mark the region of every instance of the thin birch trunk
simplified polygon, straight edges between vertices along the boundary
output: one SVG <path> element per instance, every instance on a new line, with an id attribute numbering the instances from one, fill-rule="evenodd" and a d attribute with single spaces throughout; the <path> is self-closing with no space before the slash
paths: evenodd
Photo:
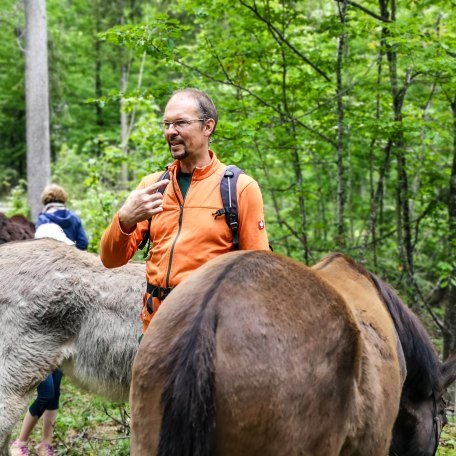
<path id="1" fill-rule="evenodd" d="M 102 69 L 101 52 L 101 43 L 98 38 L 98 34 L 102 31 L 101 29 L 100 6 L 98 2 L 95 2 L 94 6 L 95 20 L 96 33 L 94 46 L 95 48 L 95 95 L 96 99 L 102 98 L 102 84 L 101 73 Z M 103 112 L 100 103 L 95 103 L 96 115 L 96 122 L 97 126 L 101 129 L 104 125 Z"/>
<path id="2" fill-rule="evenodd" d="M 303 259 L 306 264 L 309 264 L 310 256 L 311 256 L 308 242 L 307 229 L 307 215 L 306 202 L 301 164 L 300 159 L 300 152 L 298 146 L 296 127 L 292 113 L 290 111 L 288 104 L 287 77 L 287 63 L 285 51 L 281 43 L 278 43 L 281 45 L 282 59 L 282 103 L 284 112 L 288 115 L 288 119 L 283 119 L 284 123 L 288 121 L 290 125 L 288 128 L 292 139 L 292 161 L 295 174 L 296 184 L 298 199 L 298 203 L 301 225 L 299 231 L 299 238 L 302 248 Z"/>
<path id="3" fill-rule="evenodd" d="M 126 110 L 124 94 L 126 93 L 128 84 L 128 70 L 127 66 L 125 62 L 123 62 L 121 68 L 121 72 L 120 89 L 122 93 L 122 97 L 120 101 L 120 113 L 121 135 L 121 143 L 122 153 L 128 158 L 128 146 L 129 134 L 128 115 Z M 121 187 L 127 188 L 128 178 L 128 165 L 127 161 L 122 163 L 120 183 Z"/>
<path id="4" fill-rule="evenodd" d="M 336 71 L 337 85 L 337 139 L 336 143 L 337 183 L 337 201 L 336 220 L 337 230 L 336 243 L 340 248 L 344 248 L 346 243 L 345 222 L 346 189 L 345 166 L 344 162 L 345 158 L 344 103 L 343 95 L 344 91 L 343 82 L 343 59 L 346 47 L 347 35 L 344 29 L 346 22 L 347 0 L 345 0 L 341 3 L 337 3 L 339 10 L 339 15 L 343 30 L 338 39 Z"/>
<path id="5" fill-rule="evenodd" d="M 26 38 L 25 58 L 26 88 L 26 114 L 27 166 L 28 201 L 31 211 L 31 220 L 36 221 L 42 206 L 40 198 L 43 189 L 50 181 L 50 134 L 49 105 L 48 70 L 47 33 L 46 0 L 25 0 Z"/>
<path id="6" fill-rule="evenodd" d="M 394 152 L 396 157 L 397 169 L 396 202 L 397 232 L 400 258 L 408 287 L 408 291 L 410 299 L 410 305 L 415 312 L 419 312 L 418 303 L 417 288 L 414 273 L 414 255 L 413 251 L 409 188 L 407 170 L 405 147 L 402 120 L 402 109 L 407 89 L 411 82 L 411 74 L 408 70 L 403 87 L 399 88 L 399 83 L 397 67 L 397 54 L 394 48 L 385 39 L 386 54 L 389 67 L 389 71 L 394 119 L 397 124 L 396 131 L 393 135 Z M 396 8 L 396 4 L 395 0 L 391 0 L 391 12 L 388 11 L 388 2 L 385 0 L 379 0 L 381 14 L 385 23 L 389 21 L 395 23 Z M 384 27 L 382 34 L 387 39 L 390 35 L 389 27 Z"/>
<path id="7" fill-rule="evenodd" d="M 453 159 L 452 168 L 449 185 L 449 201 L 448 205 L 449 221 L 449 261 L 452 266 L 452 271 L 449 278 L 449 286 L 448 300 L 445 308 L 444 327 L 444 340 L 443 355 L 445 359 L 452 355 L 456 354 L 456 94 L 452 101 L 451 106 L 453 117 Z"/>

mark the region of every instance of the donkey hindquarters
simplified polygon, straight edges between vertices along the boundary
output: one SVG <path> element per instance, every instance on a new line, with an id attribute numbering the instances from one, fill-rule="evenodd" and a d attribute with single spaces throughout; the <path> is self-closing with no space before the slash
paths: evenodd
<path id="1" fill-rule="evenodd" d="M 358 325 L 345 302 L 337 292 L 308 268 L 290 259 L 266 252 L 244 252 L 224 255 L 209 262 L 176 288 L 154 318 L 139 348 L 133 367 L 131 393 L 132 431 L 131 452 L 133 456 L 157 455 L 190 456 L 215 454 L 221 456 L 261 456 L 296 455 L 327 456 L 345 454 L 386 455 L 390 438 L 374 449 L 357 448 L 355 434 L 359 422 L 358 387 L 363 349 Z"/>

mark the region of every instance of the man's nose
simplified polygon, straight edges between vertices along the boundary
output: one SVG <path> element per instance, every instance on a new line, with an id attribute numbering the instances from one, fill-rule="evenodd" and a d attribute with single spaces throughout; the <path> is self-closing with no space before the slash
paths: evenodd
<path id="1" fill-rule="evenodd" d="M 169 136 L 173 136 L 178 134 L 178 132 L 174 124 L 175 123 L 170 123 L 168 127 L 165 132 L 166 135 Z"/>

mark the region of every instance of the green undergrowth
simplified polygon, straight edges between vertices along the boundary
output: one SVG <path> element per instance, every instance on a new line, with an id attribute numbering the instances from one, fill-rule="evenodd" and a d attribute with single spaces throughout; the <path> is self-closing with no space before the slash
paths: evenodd
<path id="1" fill-rule="evenodd" d="M 54 434 L 54 443 L 56 455 L 77 456 L 129 456 L 129 425 L 128 406 L 124 404 L 113 403 L 97 396 L 82 391 L 72 384 L 64 377 L 62 381 L 60 407 Z M 31 456 L 35 455 L 33 448 L 40 442 L 42 429 L 41 419 L 31 435 L 29 448 Z M 17 438 L 20 428 L 20 422 L 13 433 L 13 438 Z"/>
<path id="2" fill-rule="evenodd" d="M 54 442 L 57 456 L 129 456 L 129 426 L 128 405 L 114 403 L 89 393 L 83 392 L 72 384 L 64 377 L 62 382 L 61 401 L 54 437 Z M 456 456 L 456 418 L 451 409 L 448 417 L 449 421 L 443 430 L 437 456 Z M 33 447 L 40 441 L 41 433 L 41 420 L 32 434 L 30 442 L 30 455 L 34 456 Z M 12 438 L 17 438 L 20 427 L 18 423 Z"/>
<path id="3" fill-rule="evenodd" d="M 440 444 L 439 448 L 437 452 L 437 456 L 456 456 L 456 417 L 453 413 L 452 415 L 448 414 L 448 424 L 444 427 L 441 435 Z"/>

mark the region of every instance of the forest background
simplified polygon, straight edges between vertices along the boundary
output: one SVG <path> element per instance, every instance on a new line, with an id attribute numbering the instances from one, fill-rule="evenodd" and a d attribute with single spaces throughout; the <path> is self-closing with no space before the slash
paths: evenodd
<path id="1" fill-rule="evenodd" d="M 164 105 L 174 89 L 193 86 L 209 92 L 219 110 L 220 122 L 211 146 L 225 163 L 236 164 L 258 180 L 263 192 L 267 227 L 273 250 L 312 265 L 330 251 L 344 251 L 398 289 L 401 296 L 426 324 L 443 358 L 456 352 L 456 1 L 339 0 L 179 0 L 155 1 L 47 0 L 51 169 L 53 181 L 62 185 L 70 192 L 70 207 L 80 215 L 90 238 L 90 250 L 97 253 L 100 237 L 116 210 L 144 175 L 163 169 L 170 159 L 161 124 Z M 24 44 L 25 16 L 22 1 L 2 0 L 0 14 L 0 198 L 7 201 L 9 213 L 31 214 L 27 202 L 27 164 Z"/>

